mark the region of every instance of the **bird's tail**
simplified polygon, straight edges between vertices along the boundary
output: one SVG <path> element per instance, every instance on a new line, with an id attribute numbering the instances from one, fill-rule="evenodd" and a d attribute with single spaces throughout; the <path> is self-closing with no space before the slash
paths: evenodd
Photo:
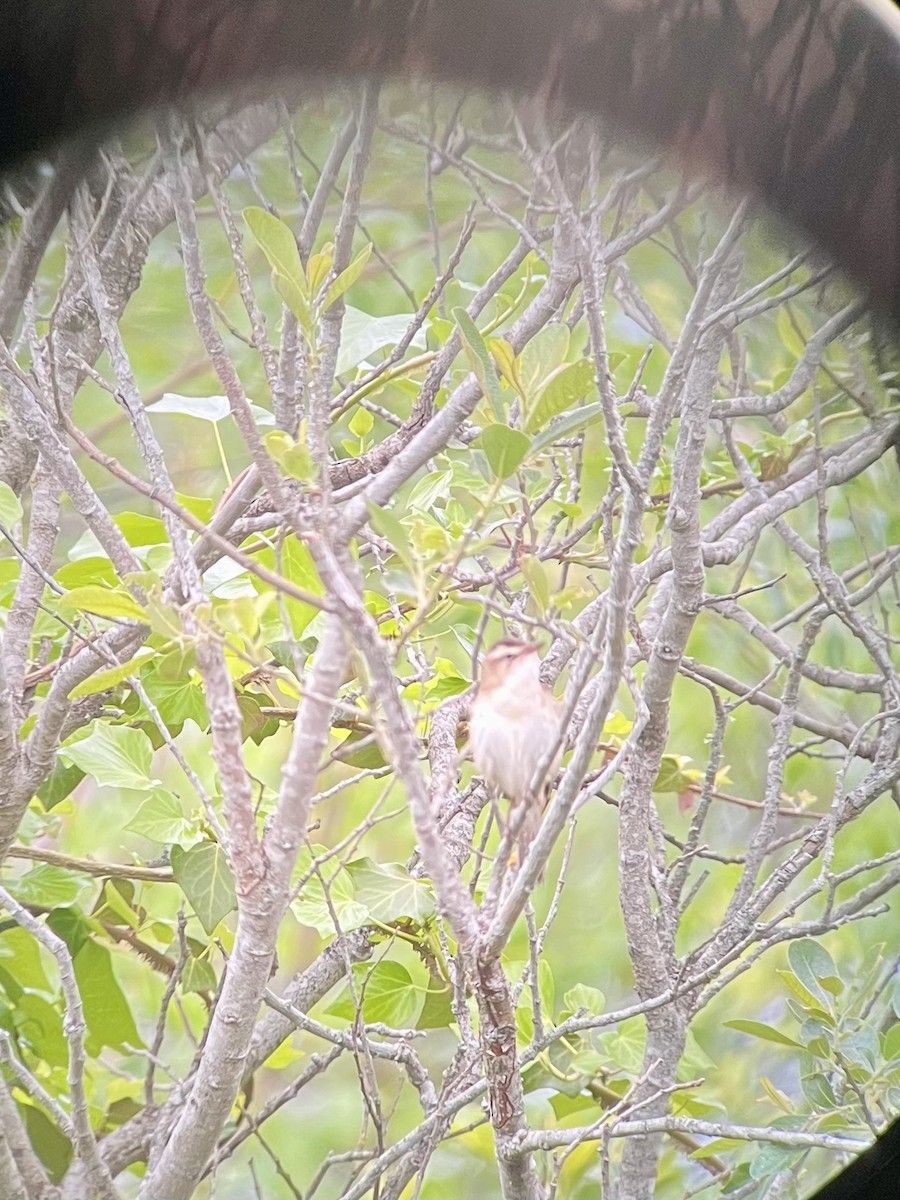
<path id="1" fill-rule="evenodd" d="M 542 823 L 548 797 L 546 788 L 539 797 L 522 806 L 520 810 L 511 814 L 511 819 L 519 824 L 516 839 L 516 848 L 519 868 L 525 860 L 532 844 L 536 838 Z M 546 870 L 542 870 L 537 883 L 543 882 Z"/>

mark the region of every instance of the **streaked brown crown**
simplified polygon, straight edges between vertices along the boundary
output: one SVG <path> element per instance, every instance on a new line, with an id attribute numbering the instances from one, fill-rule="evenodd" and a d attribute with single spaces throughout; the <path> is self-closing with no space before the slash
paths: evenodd
<path id="1" fill-rule="evenodd" d="M 530 644 L 511 639 L 504 639 L 494 644 L 485 654 L 481 663 L 480 680 L 480 690 L 488 691 L 495 687 L 501 686 L 515 666 L 528 656 L 537 654 L 537 648 Z"/>

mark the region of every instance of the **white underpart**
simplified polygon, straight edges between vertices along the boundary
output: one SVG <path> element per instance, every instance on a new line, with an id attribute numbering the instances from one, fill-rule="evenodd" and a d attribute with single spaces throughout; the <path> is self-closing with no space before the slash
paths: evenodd
<path id="1" fill-rule="evenodd" d="M 514 803 L 524 797 L 542 759 L 558 741 L 560 715 L 559 706 L 540 688 L 538 655 L 526 654 L 516 663 L 504 683 L 473 702 L 470 724 L 470 743 L 476 768 L 484 778 Z M 559 768 L 561 753 L 560 749 L 548 769 L 546 778 L 551 778 Z"/>

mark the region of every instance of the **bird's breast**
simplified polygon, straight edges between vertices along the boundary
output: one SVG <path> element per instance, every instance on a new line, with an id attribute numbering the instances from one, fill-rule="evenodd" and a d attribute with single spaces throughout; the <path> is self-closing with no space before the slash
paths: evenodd
<path id="1" fill-rule="evenodd" d="M 540 761 L 556 743 L 559 729 L 559 714 L 556 707 L 522 711 L 511 715 L 502 711 L 490 701 L 476 699 L 472 707 L 470 726 L 470 743 L 476 768 L 483 777 L 513 801 L 524 796 Z M 548 771 L 549 776 L 558 769 L 561 751 Z"/>

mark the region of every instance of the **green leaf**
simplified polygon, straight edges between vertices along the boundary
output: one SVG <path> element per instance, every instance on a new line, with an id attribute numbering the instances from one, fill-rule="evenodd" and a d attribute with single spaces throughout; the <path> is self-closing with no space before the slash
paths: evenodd
<path id="1" fill-rule="evenodd" d="M 742 1148 L 746 1143 L 740 1139 L 720 1137 L 714 1139 L 688 1154 L 688 1158 L 696 1160 L 719 1155 L 724 1152 Z"/>
<path id="2" fill-rule="evenodd" d="M 89 881 L 65 869 L 47 864 L 38 864 L 10 885 L 14 894 L 22 903 L 34 905 L 43 908 L 53 908 L 74 904 L 87 886 L 91 886 Z"/>
<path id="3" fill-rule="evenodd" d="M 807 333 L 805 341 L 797 327 L 800 323 L 799 314 L 796 310 L 790 311 L 788 307 L 783 305 L 778 308 L 776 319 L 776 328 L 782 344 L 795 360 L 802 357 L 806 350 L 806 343 L 811 335 L 811 331 Z"/>
<path id="4" fill-rule="evenodd" d="M 327 899 L 321 880 L 316 876 L 307 880 L 298 896 L 292 903 L 291 908 L 300 923 L 313 928 L 324 938 L 336 935 L 335 916 L 341 930 L 346 932 L 364 925 L 369 918 L 368 908 L 357 900 L 352 878 L 344 868 L 331 875 L 331 868 L 326 865 L 323 870 L 328 890 Z"/>
<path id="5" fill-rule="evenodd" d="M 152 749 L 147 736 L 139 730 L 95 721 L 91 733 L 86 737 L 61 747 L 58 752 L 61 757 L 94 777 L 99 785 L 134 789 L 149 789 L 154 783 L 150 776 Z"/>
<path id="6" fill-rule="evenodd" d="M 518 371 L 515 353 L 511 345 L 504 338 L 489 338 L 486 343 L 493 357 L 494 361 L 504 380 L 525 400 L 526 396 Z"/>
<path id="7" fill-rule="evenodd" d="M 833 1090 L 827 1076 L 822 1073 L 815 1073 L 801 1076 L 801 1088 L 806 1098 L 813 1107 L 824 1112 L 833 1112 L 837 1105 L 837 1101 Z"/>
<path id="8" fill-rule="evenodd" d="M 820 1009 L 809 1010 L 789 1003 L 789 1008 L 801 1023 L 798 1035 L 800 1041 L 810 1055 L 830 1061 L 833 1056 L 832 1043 L 834 1036 L 834 1021 Z M 816 1016 L 804 1016 L 811 1011 L 815 1012 Z"/>
<path id="9" fill-rule="evenodd" d="M 224 852 L 218 843 L 205 841 L 186 850 L 177 845 L 172 847 L 171 864 L 175 878 L 207 933 L 211 935 L 224 917 L 236 908 L 236 897 L 233 877 Z"/>
<path id="10" fill-rule="evenodd" d="M 543 326 L 527 343 L 518 357 L 517 363 L 520 380 L 527 395 L 534 395 L 548 375 L 564 363 L 568 354 L 571 338 L 567 326 L 559 321 Z"/>
<path id="11" fill-rule="evenodd" d="M 409 572 L 414 579 L 418 572 L 417 563 L 411 551 L 410 534 L 393 512 L 369 502 L 368 506 L 370 522 L 375 532 L 386 539 Z"/>
<path id="12" fill-rule="evenodd" d="M 536 604 L 541 615 L 545 614 L 550 604 L 550 598 L 549 583 L 544 565 L 539 558 L 531 554 L 523 554 L 519 561 L 519 566 L 528 585 L 529 591 Z"/>
<path id="13" fill-rule="evenodd" d="M 42 997 L 33 993 L 24 992 L 17 1001 L 13 1016 L 14 1027 L 18 1037 L 27 1043 L 37 1058 L 44 1060 L 49 1066 L 62 1067 L 68 1066 L 68 1047 L 63 1030 L 61 1014 L 57 1007 Z"/>
<path id="14" fill-rule="evenodd" d="M 464 308 L 457 307 L 452 310 L 452 315 L 459 329 L 462 341 L 474 373 L 480 384 L 483 394 L 488 400 L 498 422 L 504 422 L 505 413 L 499 381 L 493 359 L 482 336 L 473 321 Z"/>
<path id="15" fill-rule="evenodd" d="M 568 437 L 582 428 L 602 418 L 603 414 L 603 404 L 599 401 L 577 409 L 554 423 L 538 435 L 532 440 L 529 453 L 533 455 L 545 449 L 561 438 Z"/>
<path id="16" fill-rule="evenodd" d="M 826 1017 L 827 1013 L 820 1006 L 820 1000 L 805 987 L 800 982 L 791 971 L 779 969 L 775 972 L 781 977 L 788 988 L 797 996 L 805 1010 L 817 1016 Z"/>
<path id="17" fill-rule="evenodd" d="M 843 989 L 843 984 L 838 975 L 833 961 L 827 951 L 818 943 L 810 939 L 804 939 L 790 943 L 787 956 L 790 967 L 796 977 L 808 991 L 829 1003 L 825 991 L 836 997 Z"/>
<path id="18" fill-rule="evenodd" d="M 157 789 L 149 798 L 142 803 L 126 828 L 139 835 L 160 843 L 176 842 L 191 830 L 191 825 L 184 815 L 181 803 L 173 794 Z"/>
<path id="19" fill-rule="evenodd" d="M 434 700 L 440 700 L 465 691 L 471 686 L 470 681 L 460 675 L 456 666 L 451 660 L 437 656 L 433 662 L 434 678 L 425 685 L 429 699 Z"/>
<path id="20" fill-rule="evenodd" d="M 168 534 L 164 523 L 161 519 L 144 514 L 127 511 L 115 515 L 113 519 L 131 547 L 150 547 L 168 543 Z"/>
<path id="21" fill-rule="evenodd" d="M 377 740 L 373 739 L 370 732 L 358 731 L 351 731 L 347 736 L 332 753 L 333 760 L 341 762 L 361 770 L 367 770 L 383 766 L 386 761 Z"/>
<path id="22" fill-rule="evenodd" d="M 134 884 L 127 880 L 105 879 L 102 898 L 98 900 L 92 914 L 96 919 L 117 919 L 121 923 L 137 930 L 141 923 L 141 917 L 132 905 L 134 900 Z"/>
<path id="23" fill-rule="evenodd" d="M 538 963 L 538 992 L 544 1014 L 548 1019 L 555 1009 L 555 982 L 550 962 L 545 958 L 541 958 Z"/>
<path id="24" fill-rule="evenodd" d="M 598 989 L 584 984 L 577 984 L 566 992 L 563 997 L 564 1009 L 571 1014 L 583 1009 L 590 1013 L 599 1014 L 605 1011 L 606 1003 L 605 995 Z"/>
<path id="25" fill-rule="evenodd" d="M 8 529 L 14 527 L 22 518 L 23 510 L 19 499 L 7 483 L 0 481 L 0 523 Z"/>
<path id="26" fill-rule="evenodd" d="M 157 401 L 145 408 L 151 415 L 183 415 L 215 424 L 231 415 L 231 404 L 225 395 L 190 396 L 167 392 Z M 212 515 L 213 502 L 209 499 L 176 494 L 176 499 L 201 520 L 208 521 Z M 250 401 L 249 408 L 257 426 L 272 426 L 275 422 L 274 413 Z M 164 526 L 160 520 L 162 535 L 154 539 L 155 543 L 168 541 Z M 155 518 L 144 518 L 148 523 Z"/>
<path id="27" fill-rule="evenodd" d="M 750 1020 L 736 1019 L 723 1022 L 725 1027 L 731 1028 L 748 1034 L 754 1037 L 799 1049 L 803 1048 L 801 1044 L 773 1027 L 760 1022 Z"/>
<path id="28" fill-rule="evenodd" d="M 293 1045 L 290 1039 L 281 1043 L 264 1061 L 262 1065 L 266 1070 L 283 1071 L 295 1062 L 304 1057 L 305 1052 Z"/>
<path id="29" fill-rule="evenodd" d="M 642 1018 L 634 1017 L 622 1021 L 616 1030 L 600 1035 L 599 1041 L 609 1058 L 626 1073 L 634 1075 L 639 1073 L 643 1061 L 646 1038 L 645 1026 Z"/>
<path id="30" fill-rule="evenodd" d="M 181 985 L 184 992 L 200 992 L 215 991 L 217 984 L 216 975 L 210 963 L 205 959 L 191 955 L 187 959 L 181 981 Z"/>
<path id="31" fill-rule="evenodd" d="M 8 967 L 12 977 L 19 989 L 25 988 L 31 991 L 51 992 L 51 987 L 44 971 L 38 944 L 28 932 L 18 926 L 5 929 L 0 934 L 0 963 Z M 18 997 L 10 997 L 14 1000 Z"/>
<path id="32" fill-rule="evenodd" d="M 310 296 L 316 296 L 332 269 L 334 245 L 331 241 L 323 246 L 321 251 L 310 256 L 307 262 L 306 273 Z"/>
<path id="33" fill-rule="evenodd" d="M 793 1167 L 807 1151 L 803 1147 L 798 1148 L 774 1143 L 765 1143 L 756 1153 L 751 1162 L 749 1168 L 750 1177 L 757 1180 L 762 1180 Z"/>
<path id="34" fill-rule="evenodd" d="M 54 574 L 56 581 L 67 590 L 87 584 L 100 584 L 110 588 L 115 587 L 117 580 L 114 569 L 108 558 L 89 556 L 63 564 Z"/>
<path id="35" fill-rule="evenodd" d="M 98 672 L 72 689 L 69 695 L 70 699 L 96 694 L 114 688 L 130 676 L 138 674 L 141 666 L 154 657 L 156 652 L 149 648 L 143 648 L 133 657 L 121 665 Z"/>
<path id="36" fill-rule="evenodd" d="M 693 1030 L 689 1028 L 687 1033 L 685 1050 L 679 1063 L 677 1078 L 679 1082 L 686 1082 L 701 1075 L 708 1075 L 716 1070 L 718 1065 L 705 1051 L 699 1042 Z"/>
<path id="37" fill-rule="evenodd" d="M 410 323 L 410 315 L 402 313 L 379 316 L 374 316 L 348 305 L 343 318 L 341 344 L 337 354 L 336 374 L 343 374 L 367 359 L 379 349 L 397 344 L 407 331 Z M 412 345 L 423 346 L 424 340 L 420 334 Z"/>
<path id="38" fill-rule="evenodd" d="M 296 284 L 304 293 L 308 299 L 307 283 L 296 240 L 293 233 L 287 224 L 266 210 L 255 206 L 251 206 L 243 210 L 243 217 L 245 222 L 264 253 L 272 269 L 289 278 L 293 278 Z"/>
<path id="39" fill-rule="evenodd" d="M 350 987 L 345 987 L 325 1011 L 327 1015 L 351 1021 L 356 1019 L 356 1009 Z M 370 969 L 366 963 L 355 963 L 350 970 L 357 997 Z"/>
<path id="40" fill-rule="evenodd" d="M 552 594 L 551 600 L 554 607 L 564 614 L 578 603 L 591 598 L 592 593 L 578 584 L 568 586 Z"/>
<path id="41" fill-rule="evenodd" d="M 102 1046 L 120 1047 L 125 1043 L 138 1047 L 144 1046 L 127 1003 L 113 971 L 110 952 L 91 938 L 82 947 L 74 958 L 74 967 L 89 1035 L 88 1046 L 90 1052 L 96 1054 Z"/>
<path id="42" fill-rule="evenodd" d="M 576 1052 L 570 1059 L 571 1069 L 587 1077 L 592 1077 L 602 1070 L 605 1076 L 609 1074 L 610 1063 L 608 1055 L 594 1049 L 589 1043 L 582 1042 Z"/>
<path id="43" fill-rule="evenodd" d="M 367 1023 L 381 1022 L 396 1027 L 408 1027 L 415 1016 L 421 1001 L 421 991 L 414 985 L 408 970 L 399 963 L 391 961 L 382 961 L 370 969 L 364 964 L 357 964 L 362 970 L 354 970 L 354 981 L 357 995 L 362 997 L 362 1018 Z M 328 1014 L 352 1020 L 356 1015 L 350 991 L 346 989 L 328 1010 Z"/>
<path id="44" fill-rule="evenodd" d="M 404 916 L 422 922 L 435 912 L 436 906 L 435 899 L 431 886 L 411 876 L 403 865 L 398 863 L 378 863 L 369 858 L 363 858 L 347 864 L 347 870 L 353 882 L 356 900 L 366 907 L 371 917 L 383 923 L 389 923 Z"/>
<path id="45" fill-rule="evenodd" d="M 179 658 L 177 654 L 168 656 L 148 671 L 142 681 L 149 697 L 167 726 L 177 726 L 190 719 L 201 729 L 208 729 L 209 721 L 204 694 L 200 682 L 191 679 L 186 668 L 181 676 L 172 678 L 167 674 L 167 664 Z"/>
<path id="46" fill-rule="evenodd" d="M 882 1044 L 881 1051 L 884 1061 L 889 1063 L 895 1060 L 900 1061 L 900 1023 L 894 1023 L 882 1037 Z M 0 953 L 2 953 L 2 944 L 0 944 Z"/>
<path id="47" fill-rule="evenodd" d="M 605 736 L 619 738 L 625 738 L 631 731 L 633 727 L 633 721 L 625 716 L 620 710 L 616 709 L 607 719 L 602 730 Z"/>
<path id="48" fill-rule="evenodd" d="M 471 688 L 471 682 L 463 677 L 455 674 L 449 674 L 438 677 L 430 683 L 426 684 L 427 693 L 430 700 L 443 700 L 462 693 Z"/>
<path id="49" fill-rule="evenodd" d="M 296 440 L 285 431 L 275 430 L 265 436 L 264 441 L 267 451 L 287 475 L 302 482 L 310 480 L 315 476 L 315 467 L 310 452 L 305 444 Z"/>
<path id="50" fill-rule="evenodd" d="M 675 793 L 680 794 L 690 789 L 702 777 L 702 773 L 695 769 L 688 769 L 687 764 L 691 761 L 689 756 L 667 754 L 662 757 L 659 771 L 652 790 L 657 793 Z"/>
<path id="51" fill-rule="evenodd" d="M 176 491 L 176 501 L 185 509 L 206 525 L 212 518 L 215 507 L 215 502 L 212 497 L 194 496 Z"/>
<path id="52" fill-rule="evenodd" d="M 78 954 L 85 943 L 91 938 L 93 929 L 88 920 L 79 909 L 71 907 L 55 908 L 48 916 L 47 925 L 52 931 L 65 942 L 73 958 Z"/>
<path id="53" fill-rule="evenodd" d="M 30 1103 L 17 1103 L 17 1107 L 26 1129 L 29 1142 L 46 1170 L 52 1183 L 59 1184 L 68 1170 L 73 1156 L 73 1145 L 58 1129 L 55 1123 L 47 1116 L 43 1110 Z"/>
<path id="54" fill-rule="evenodd" d="M 297 319 L 301 329 L 310 337 L 314 323 L 311 309 L 302 289 L 297 284 L 296 280 L 283 275 L 279 272 L 273 270 L 272 277 L 272 283 L 277 293 Z"/>
<path id="55" fill-rule="evenodd" d="M 288 538 L 282 543 L 279 556 L 269 549 L 259 555 L 259 559 L 267 566 L 283 575 L 291 584 L 313 595 L 323 595 L 325 591 L 309 550 L 305 543 L 296 538 Z M 314 606 L 286 594 L 283 598 L 284 607 L 290 621 L 291 628 L 288 632 L 296 639 L 300 639 L 307 627 L 320 610 Z M 264 596 L 271 591 L 267 583 L 261 592 Z"/>
<path id="56" fill-rule="evenodd" d="M 146 612 L 130 594 L 122 589 L 112 589 L 94 585 L 90 585 L 73 589 L 59 599 L 59 608 L 64 611 L 76 612 L 87 612 L 103 617 L 146 622 L 148 618 Z"/>
<path id="57" fill-rule="evenodd" d="M 588 359 L 582 359 L 574 363 L 564 365 L 556 369 L 543 384 L 527 417 L 525 424 L 526 432 L 533 433 L 543 428 L 555 417 L 568 410 L 585 396 L 594 384 L 594 366 Z"/>
<path id="58" fill-rule="evenodd" d="M 479 442 L 487 458 L 490 468 L 497 479 L 504 479 L 515 473 L 529 452 L 530 446 L 529 439 L 522 433 L 504 424 L 495 424 L 486 427 L 481 431 Z"/>
<path id="59" fill-rule="evenodd" d="M 842 1055 L 852 1063 L 862 1068 L 868 1073 L 874 1073 L 878 1066 L 880 1054 L 878 1035 L 874 1029 L 861 1027 L 841 1039 L 839 1048 Z"/>
<path id="60" fill-rule="evenodd" d="M 549 1097 L 549 1103 L 558 1121 L 562 1121 L 566 1118 L 578 1113 L 584 1113 L 589 1111 L 598 1112 L 598 1101 L 591 1096 L 580 1093 L 573 1095 L 560 1092 Z"/>
<path id="61" fill-rule="evenodd" d="M 452 1008 L 453 990 L 449 983 L 430 978 L 425 996 L 425 1001 L 416 1023 L 416 1029 L 447 1028 L 455 1019 Z"/>
<path id="62" fill-rule="evenodd" d="M 739 1192 L 743 1192 L 749 1180 L 749 1164 L 746 1162 L 741 1162 L 735 1167 L 730 1176 L 727 1183 L 723 1184 L 722 1189 L 722 1194 L 726 1196 Z"/>
<path id="63" fill-rule="evenodd" d="M 310 291 L 294 234 L 286 224 L 262 208 L 250 207 L 243 211 L 244 220 L 266 257 L 272 270 L 272 281 L 276 291 L 298 319 L 302 328 L 309 334 L 313 324 L 310 303 Z"/>
<path id="64" fill-rule="evenodd" d="M 426 473 L 418 480 L 408 496 L 406 503 L 407 507 L 426 513 L 432 513 L 438 500 L 446 500 L 449 496 L 449 489 L 453 479 L 452 471 L 431 471 Z"/>
<path id="65" fill-rule="evenodd" d="M 167 392 L 158 401 L 146 406 L 146 412 L 153 414 L 174 414 L 188 416 L 214 424 L 224 419 L 230 414 L 231 408 L 227 397 L 223 395 L 191 396 Z"/>
<path id="66" fill-rule="evenodd" d="M 395 1027 L 405 1027 L 412 1021 L 421 1003 L 420 991 L 414 987 L 409 971 L 398 962 L 384 961 L 376 965 L 365 984 L 362 1006 L 363 1019 L 367 1022 L 383 1022 Z"/>
<path id="67" fill-rule="evenodd" d="M 724 1119 L 727 1111 L 724 1105 L 712 1100 L 708 1101 L 702 1099 L 689 1090 L 673 1092 L 672 1097 L 672 1114 L 678 1116 L 687 1116 L 702 1119 Z M 700 1074 L 706 1074 L 706 1067 L 689 1074 L 685 1073 L 683 1077 L 692 1081 Z"/>
<path id="68" fill-rule="evenodd" d="M 46 811 L 49 811 L 67 797 L 85 776 L 85 772 L 73 764 L 65 764 L 58 759 L 46 781 L 38 790 L 37 795 Z"/>
<path id="69" fill-rule="evenodd" d="M 371 432 L 374 426 L 374 415 L 362 406 L 359 406 L 348 424 L 349 431 L 357 438 L 362 439 Z"/>
<path id="70" fill-rule="evenodd" d="M 322 311 L 326 311 L 349 290 L 362 274 L 368 262 L 372 252 L 372 244 L 368 243 L 362 250 L 338 276 L 329 288 L 322 303 Z"/>

